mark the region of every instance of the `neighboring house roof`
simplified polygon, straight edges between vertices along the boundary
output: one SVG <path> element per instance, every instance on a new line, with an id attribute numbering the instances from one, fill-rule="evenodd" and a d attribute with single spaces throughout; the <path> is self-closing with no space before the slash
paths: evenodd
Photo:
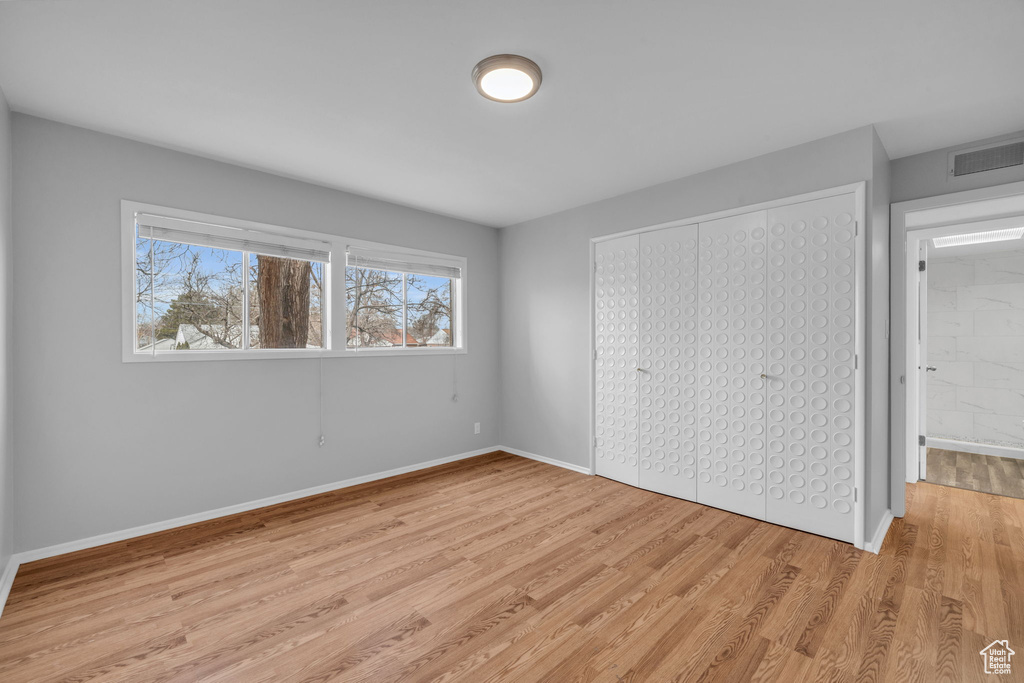
<path id="1" fill-rule="evenodd" d="M 155 342 L 155 344 L 149 344 L 139 347 L 139 351 L 150 351 L 157 350 L 155 351 L 174 350 L 176 346 L 176 339 L 160 339 Z"/>
<path id="2" fill-rule="evenodd" d="M 450 330 L 446 329 L 442 329 L 429 338 L 425 343 L 428 346 L 450 346 L 451 344 Z"/>
<path id="3" fill-rule="evenodd" d="M 216 325 L 204 326 L 206 331 L 192 324 L 181 324 L 178 329 L 175 341 L 176 346 L 187 344 L 190 350 L 203 350 L 233 348 L 217 341 L 215 337 L 223 337 L 228 336 L 236 338 L 240 337 L 241 326 L 232 326 L 228 329 L 229 335 L 224 335 L 225 329 L 223 325 Z M 250 328 L 250 336 L 259 336 L 259 327 L 253 324 Z"/>
<path id="4" fill-rule="evenodd" d="M 226 345 L 218 342 L 212 337 L 205 333 L 198 327 L 192 324 L 181 324 L 178 329 L 175 340 L 177 345 L 187 344 L 190 350 L 202 350 L 230 348 Z M 219 326 L 219 329 L 212 329 L 218 326 L 210 326 L 207 330 L 219 336 L 223 336 L 224 330 L 224 326 Z"/>
<path id="5" fill-rule="evenodd" d="M 365 336 L 356 344 L 351 343 L 356 339 L 359 332 L 354 328 L 349 331 L 349 346 L 384 347 L 402 346 L 403 341 L 402 334 L 402 330 L 395 329 L 388 332 L 381 338 L 366 340 Z M 405 332 L 405 344 L 408 346 L 419 346 L 420 342 L 413 337 L 410 333 Z"/>
<path id="6" fill-rule="evenodd" d="M 182 344 L 187 344 L 189 350 L 204 350 L 234 348 L 220 343 L 216 340 L 216 336 L 223 336 L 224 326 L 206 326 L 200 328 L 192 324 L 183 324 L 179 326 L 176 337 L 157 340 L 155 344 L 149 344 L 139 347 L 138 352 L 148 352 L 157 351 L 176 351 Z M 251 325 L 250 330 L 250 339 L 256 341 L 259 337 L 259 325 Z M 240 333 L 240 326 L 232 326 L 229 331 L 231 338 L 239 339 Z M 312 349 L 319 349 L 320 345 L 308 344 L 303 348 Z"/>
<path id="7" fill-rule="evenodd" d="M 389 336 L 389 342 L 390 340 L 394 346 L 402 346 L 402 330 L 395 330 Z M 405 344 L 408 346 L 412 346 L 419 345 L 419 341 L 414 338 L 410 333 L 406 332 L 405 335 Z"/>

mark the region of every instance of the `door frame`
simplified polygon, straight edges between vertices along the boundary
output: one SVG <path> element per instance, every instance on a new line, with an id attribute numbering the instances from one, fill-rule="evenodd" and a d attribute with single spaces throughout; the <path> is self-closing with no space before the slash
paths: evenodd
<path id="1" fill-rule="evenodd" d="M 927 268 L 923 271 L 918 268 L 917 276 L 918 284 L 918 292 L 917 333 L 918 347 L 916 373 L 916 379 L 919 391 L 917 405 L 918 409 L 917 430 L 918 435 L 927 433 L 927 393 L 929 378 L 927 371 L 929 355 L 928 350 L 928 272 Z M 920 442 L 917 449 L 918 467 L 918 478 L 922 481 L 927 470 L 927 445 Z M 918 260 L 927 263 L 930 258 L 927 239 L 918 239 Z"/>
<path id="2" fill-rule="evenodd" d="M 853 183 L 700 215 L 693 216 L 620 232 L 594 237 L 589 240 L 589 340 L 590 350 L 589 394 L 590 398 L 589 417 L 589 473 L 596 474 L 596 390 L 595 386 L 596 334 L 594 310 L 596 293 L 595 279 L 596 243 L 626 236 L 675 227 L 686 226 L 738 215 L 847 194 L 855 194 L 856 221 L 859 227 L 856 242 L 857 271 L 856 276 L 856 302 L 857 331 L 855 345 L 857 356 L 866 356 L 866 302 L 867 290 L 866 267 L 868 260 L 866 244 L 866 181 Z M 867 434 L 865 428 L 866 412 L 866 362 L 858 365 L 855 371 L 856 390 L 858 394 L 855 423 L 857 438 L 855 450 L 855 485 L 857 492 L 854 505 L 854 546 L 863 549 L 865 544 L 865 482 Z"/>
<path id="3" fill-rule="evenodd" d="M 919 305 L 917 293 L 919 249 L 922 241 L 938 236 L 996 229 L 1019 224 L 1024 211 L 1024 181 L 891 204 L 891 312 L 893 321 L 890 351 L 892 366 L 890 381 L 892 490 L 891 505 L 893 516 L 904 517 L 906 507 L 904 482 L 918 482 L 919 471 L 918 427 L 920 423 L 920 382 L 915 370 L 919 364 L 918 347 L 914 342 L 919 322 Z"/>

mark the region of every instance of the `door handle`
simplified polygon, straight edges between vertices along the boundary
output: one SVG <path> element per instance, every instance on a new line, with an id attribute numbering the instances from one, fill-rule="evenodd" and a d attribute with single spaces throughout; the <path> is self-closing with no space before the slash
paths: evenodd
<path id="1" fill-rule="evenodd" d="M 650 374 L 648 370 L 644 368 L 639 367 L 635 370 L 639 373 Z"/>
<path id="2" fill-rule="evenodd" d="M 931 365 L 927 365 L 929 366 L 926 366 L 926 371 L 935 371 L 937 370 L 936 366 Z"/>

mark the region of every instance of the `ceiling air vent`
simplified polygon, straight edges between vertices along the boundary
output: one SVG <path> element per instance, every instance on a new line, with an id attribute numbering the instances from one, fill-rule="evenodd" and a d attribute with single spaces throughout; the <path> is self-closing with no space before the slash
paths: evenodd
<path id="1" fill-rule="evenodd" d="M 950 175 L 956 177 L 1003 168 L 1024 165 L 1024 139 L 985 148 L 978 148 L 956 152 L 950 154 Z"/>

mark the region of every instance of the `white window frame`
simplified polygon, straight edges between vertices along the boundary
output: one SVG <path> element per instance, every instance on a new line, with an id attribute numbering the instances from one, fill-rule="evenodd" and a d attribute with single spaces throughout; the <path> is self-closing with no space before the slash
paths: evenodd
<path id="1" fill-rule="evenodd" d="M 455 280 L 452 295 L 452 299 L 455 310 L 454 318 L 451 322 L 453 334 L 453 347 L 361 347 L 347 348 L 347 337 L 344 341 L 344 355 L 361 356 L 402 355 L 428 355 L 463 354 L 467 352 L 466 298 L 467 258 L 349 238 L 340 238 L 343 244 L 342 250 L 338 257 L 338 266 L 345 269 L 348 248 L 352 247 L 380 252 L 386 252 L 397 257 L 405 257 L 411 260 L 440 265 L 456 264 L 461 270 L 461 277 Z M 337 278 L 340 285 L 339 301 L 347 303 L 346 278 L 342 276 Z M 345 319 L 345 303 L 339 305 L 338 315 Z M 403 295 L 403 307 L 407 304 Z M 346 330 L 343 336 L 348 336 Z"/>
<path id="2" fill-rule="evenodd" d="M 350 238 L 338 235 L 266 224 L 126 200 L 121 201 L 122 332 L 122 362 L 169 362 L 340 357 L 431 355 L 454 355 L 467 353 L 467 258 Z M 331 244 L 331 262 L 324 265 L 323 337 L 334 349 L 231 349 L 178 352 L 136 351 L 136 282 L 135 278 L 136 240 L 136 213 L 147 213 L 171 218 L 259 232 L 270 238 L 317 240 Z M 456 310 L 452 325 L 454 336 L 452 347 L 379 347 L 347 348 L 346 312 L 346 254 L 349 246 L 388 252 L 428 262 L 456 264 L 462 269 L 452 295 Z M 332 320 L 341 320 L 340 334 L 334 334 Z"/>

